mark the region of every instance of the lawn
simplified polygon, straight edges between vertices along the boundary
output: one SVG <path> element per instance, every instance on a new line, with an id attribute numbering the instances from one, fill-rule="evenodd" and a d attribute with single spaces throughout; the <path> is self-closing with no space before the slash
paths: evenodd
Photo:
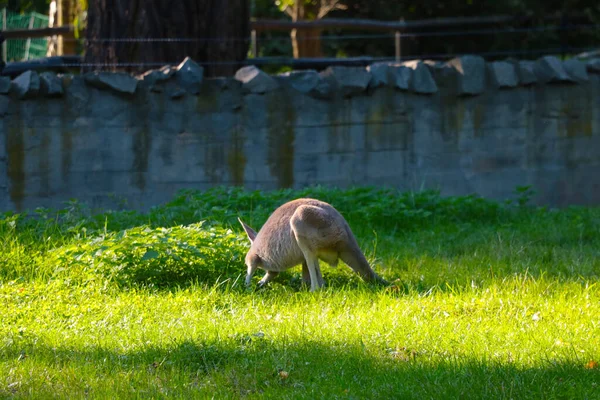
<path id="1" fill-rule="evenodd" d="M 130 211 L 93 212 L 74 200 L 60 210 L 39 209 L 29 214 L 0 214 L 0 398 L 187 398 L 466 399 L 600 399 L 600 208 L 573 207 L 559 210 L 528 206 L 529 190 L 521 188 L 510 201 L 496 202 L 474 197 L 442 197 L 434 192 L 405 193 L 387 189 L 363 188 L 340 190 L 317 187 L 300 191 L 253 192 L 221 187 L 205 192 L 184 191 L 172 200 L 145 213 Z M 302 286 L 299 266 L 283 274 L 265 288 L 245 288 L 243 260 L 249 244 L 237 219 L 238 215 L 257 230 L 278 204 L 305 195 L 331 202 L 347 219 L 373 268 L 392 284 L 386 288 L 365 283 L 342 263 L 336 269 L 321 263 L 327 287 L 313 294 Z"/>

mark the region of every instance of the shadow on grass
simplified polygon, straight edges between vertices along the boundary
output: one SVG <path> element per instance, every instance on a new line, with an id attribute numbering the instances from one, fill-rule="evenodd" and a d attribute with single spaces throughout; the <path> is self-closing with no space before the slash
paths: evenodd
<path id="1" fill-rule="evenodd" d="M 188 340 L 161 347 L 146 345 L 136 349 L 120 351 L 92 346 L 85 348 L 55 348 L 37 344 L 22 348 L 8 347 L 0 352 L 1 360 L 11 372 L 10 379 L 0 380 L 0 396 L 26 396 L 28 392 L 41 396 L 78 397 L 83 396 L 102 397 L 169 396 L 182 397 L 213 395 L 221 398 L 246 396 L 310 398 L 477 398 L 590 398 L 597 394 L 600 377 L 599 371 L 568 362 L 547 361 L 544 366 L 523 368 L 510 363 L 502 363 L 460 358 L 422 355 L 408 351 L 369 350 L 359 344 L 337 343 L 326 345 L 309 340 L 298 343 L 283 343 L 255 333 L 224 338 L 220 341 L 207 342 Z"/>

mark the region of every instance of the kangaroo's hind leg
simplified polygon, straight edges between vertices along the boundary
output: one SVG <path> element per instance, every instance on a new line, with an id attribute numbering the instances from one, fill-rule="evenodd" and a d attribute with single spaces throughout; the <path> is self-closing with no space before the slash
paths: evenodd
<path id="1" fill-rule="evenodd" d="M 309 271 L 306 261 L 303 261 L 302 266 L 302 279 L 304 284 L 309 285 L 311 283 Z"/>
<path id="2" fill-rule="evenodd" d="M 302 279 L 304 284 L 309 285 L 311 284 L 311 282 L 309 270 L 306 262 L 305 260 L 302 264 Z M 318 268 L 317 271 L 317 279 L 320 286 L 324 286 L 324 282 L 320 268 Z"/>
<path id="3" fill-rule="evenodd" d="M 310 277 L 311 287 L 311 291 L 315 291 L 321 287 L 322 279 L 318 280 L 321 275 L 318 259 L 314 253 L 309 250 L 306 246 L 300 243 L 302 239 L 299 240 L 299 245 L 304 255 L 308 269 Z"/>
<path id="4" fill-rule="evenodd" d="M 318 253 L 322 248 L 326 247 L 330 235 L 327 231 L 330 225 L 326 218 L 323 214 L 324 212 L 320 207 L 304 205 L 297 208 L 290 220 L 290 225 L 297 243 L 305 259 L 305 263 L 311 283 L 311 291 L 314 291 L 323 286 L 323 280 L 319 264 Z M 306 272 L 302 274 L 306 279 Z"/>

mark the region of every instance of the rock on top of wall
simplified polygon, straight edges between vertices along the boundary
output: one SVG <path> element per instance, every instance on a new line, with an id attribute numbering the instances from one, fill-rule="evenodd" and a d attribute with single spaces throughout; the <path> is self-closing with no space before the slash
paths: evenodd
<path id="1" fill-rule="evenodd" d="M 184 88 L 190 93 L 195 95 L 199 94 L 204 76 L 204 69 L 189 57 L 186 57 L 175 70 L 175 76 L 180 86 Z"/>
<path id="2" fill-rule="evenodd" d="M 375 88 L 385 86 L 406 90 L 410 89 L 410 87 L 412 76 L 412 69 L 402 64 L 391 62 L 380 62 L 372 64 L 367 67 L 367 71 L 371 74 L 371 78 L 369 86 Z"/>
<path id="3" fill-rule="evenodd" d="M 390 78 L 391 72 L 391 65 L 386 62 L 379 62 L 367 66 L 367 70 L 371 75 L 370 86 L 374 88 L 385 86 L 388 86 L 391 80 Z"/>
<path id="4" fill-rule="evenodd" d="M 163 86 L 159 84 L 166 82 L 174 76 L 175 72 L 175 68 L 169 65 L 167 65 L 157 69 L 147 71 L 140 76 L 140 78 L 152 91 L 159 92 L 163 92 Z"/>
<path id="5" fill-rule="evenodd" d="M 314 70 L 307 70 L 303 71 L 302 70 L 298 71 L 291 71 L 281 74 L 281 76 L 286 78 L 290 85 L 296 90 L 304 94 L 308 94 L 316 88 L 319 82 L 320 78 L 319 74 Z"/>
<path id="6" fill-rule="evenodd" d="M 572 78 L 566 72 L 562 62 L 558 58 L 554 56 L 544 56 L 536 61 L 534 70 L 536 75 L 540 81 L 544 83 L 559 82 L 571 82 Z"/>
<path id="7" fill-rule="evenodd" d="M 568 75 L 575 81 L 581 83 L 589 81 L 589 77 L 587 72 L 586 65 L 578 59 L 569 59 L 563 62 L 563 66 Z"/>
<path id="8" fill-rule="evenodd" d="M 282 83 L 289 85 L 297 91 L 316 98 L 329 99 L 338 95 L 349 96 L 365 93 L 368 89 L 386 86 L 421 94 L 432 94 L 441 91 L 461 95 L 477 95 L 485 92 L 488 76 L 491 84 L 497 88 L 510 88 L 538 83 L 561 82 L 584 83 L 589 81 L 589 73 L 600 73 L 600 59 L 585 60 L 571 59 L 563 62 L 554 56 L 546 56 L 535 61 L 513 60 L 486 62 L 481 56 L 467 55 L 455 58 L 447 62 L 414 60 L 402 63 L 390 62 L 373 63 L 366 68 L 358 67 L 332 66 L 319 73 L 313 70 L 288 72 L 277 78 L 269 75 L 255 66 L 246 66 L 237 71 L 234 78 L 226 81 L 242 88 L 243 92 L 261 94 L 277 90 Z M 121 93 L 134 94 L 140 82 L 154 92 L 170 91 L 166 94 L 176 99 L 188 93 L 198 94 L 203 90 L 207 90 L 203 68 L 187 56 L 177 67 L 165 66 L 157 70 L 151 70 L 136 78 L 124 72 L 92 72 L 79 76 L 88 85 Z M 60 96 L 70 87 L 64 78 L 51 72 L 38 73 L 34 71 L 26 71 L 11 82 L 7 77 L 0 77 L 0 94 L 14 93 L 16 98 L 23 99 L 41 94 L 49 96 Z"/>
<path id="9" fill-rule="evenodd" d="M 445 89 L 449 89 L 452 93 L 456 92 L 459 75 L 458 71 L 452 66 L 446 62 L 444 62 L 433 60 L 424 60 L 424 63 L 428 68 L 430 72 L 440 91 Z"/>
<path id="10" fill-rule="evenodd" d="M 406 90 L 410 89 L 412 80 L 412 74 L 413 70 L 407 66 L 401 65 L 394 65 L 391 69 L 393 79 L 393 83 L 394 87 L 399 89 Z"/>
<path id="11" fill-rule="evenodd" d="M 519 81 L 519 84 L 524 85 L 529 85 L 537 83 L 537 77 L 535 73 L 535 62 L 531 61 L 527 61 L 523 60 L 516 63 L 516 68 Z"/>
<path id="12" fill-rule="evenodd" d="M 410 81 L 410 89 L 415 92 L 421 94 L 433 94 L 437 92 L 438 88 L 436 83 L 432 76 L 430 71 L 427 65 L 423 61 L 417 60 L 415 61 L 410 61 L 403 63 L 403 67 L 404 66 L 412 70 L 412 77 Z"/>
<path id="13" fill-rule="evenodd" d="M 100 72 L 97 71 L 84 74 L 84 78 L 85 82 L 90 85 L 100 89 L 106 89 L 120 93 L 132 94 L 136 91 L 138 80 L 129 74 L 122 72 Z"/>
<path id="14" fill-rule="evenodd" d="M 290 85 L 294 89 L 309 96 L 322 99 L 328 99 L 332 97 L 333 93 L 333 86 L 316 71 L 314 70 L 300 70 L 298 71 L 292 71 L 281 74 L 280 76 L 284 77 Z"/>
<path id="15" fill-rule="evenodd" d="M 600 73 L 600 58 L 596 59 L 594 59 L 587 61 L 586 66 L 587 71 L 593 73 Z"/>
<path id="16" fill-rule="evenodd" d="M 477 95 L 483 93 L 486 87 L 486 64 L 484 59 L 479 56 L 470 55 L 460 56 L 449 61 L 448 64 L 456 69 L 459 74 L 458 85 L 458 93 L 462 95 Z"/>
<path id="17" fill-rule="evenodd" d="M 497 88 L 515 88 L 518 84 L 518 78 L 516 69 L 514 64 L 506 61 L 496 61 L 488 64 L 489 73 L 492 81 Z"/>
<path id="18" fill-rule="evenodd" d="M 38 73 L 34 71 L 26 71 L 17 77 L 12 81 L 11 88 L 16 94 L 19 99 L 23 99 L 28 97 L 37 95 L 39 93 L 40 85 L 40 79 Z"/>
<path id="19" fill-rule="evenodd" d="M 338 87 L 341 91 L 343 96 L 350 96 L 362 93 L 367 89 L 372 78 L 371 74 L 366 68 L 358 67 L 332 66 L 321 72 L 321 76 L 328 79 L 333 79 Z"/>
<path id="20" fill-rule="evenodd" d="M 48 96 L 61 96 L 64 92 L 63 88 L 62 81 L 55 73 L 51 72 L 44 72 L 40 74 L 40 89 L 42 93 Z"/>
<path id="21" fill-rule="evenodd" d="M 373 63 L 367 67 L 367 71 L 371 74 L 371 78 L 369 86 L 375 88 L 385 86 L 406 90 L 410 89 L 412 74 L 412 69 L 402 64 L 386 62 Z"/>
<path id="22" fill-rule="evenodd" d="M 255 66 L 251 65 L 240 68 L 235 75 L 235 79 L 242 83 L 242 88 L 250 93 L 261 94 L 267 93 L 275 90 L 279 88 L 279 85 L 275 79 Z"/>

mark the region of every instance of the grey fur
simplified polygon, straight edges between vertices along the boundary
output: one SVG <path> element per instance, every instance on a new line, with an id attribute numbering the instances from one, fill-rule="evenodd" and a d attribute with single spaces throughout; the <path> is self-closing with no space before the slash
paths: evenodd
<path id="1" fill-rule="evenodd" d="M 341 214 L 329 204 L 315 199 L 303 198 L 285 203 L 274 211 L 258 233 L 239 219 L 251 243 L 251 247 L 246 256 L 245 261 L 247 268 L 246 284 L 249 285 L 252 277 L 258 267 L 268 272 L 258 284 L 264 285 L 281 272 L 302 263 L 303 280 L 311 285 L 311 291 L 315 291 L 324 284 L 319 264 L 319 259 L 334 267 L 338 265 L 338 259 L 342 260 L 366 281 L 386 282 L 375 273 L 364 256 L 349 226 Z"/>

